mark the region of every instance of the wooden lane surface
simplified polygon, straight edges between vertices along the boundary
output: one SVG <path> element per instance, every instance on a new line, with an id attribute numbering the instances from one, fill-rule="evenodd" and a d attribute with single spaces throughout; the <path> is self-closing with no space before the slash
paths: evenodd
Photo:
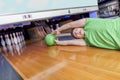
<path id="1" fill-rule="evenodd" d="M 4 55 L 5 57 L 13 67 L 21 76 L 25 80 L 120 80 L 120 51 L 102 49 L 98 48 L 90 47 L 70 46 L 56 46 L 48 47 L 41 42 L 36 42 L 38 43 L 35 43 L 27 45 L 27 49 L 26 47 L 21 54 L 21 55 L 14 54 L 13 56 L 9 55 Z"/>

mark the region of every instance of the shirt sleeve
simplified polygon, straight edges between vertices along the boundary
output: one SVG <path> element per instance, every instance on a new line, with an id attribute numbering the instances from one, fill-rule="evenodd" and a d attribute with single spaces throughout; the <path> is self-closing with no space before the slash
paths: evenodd
<path id="1" fill-rule="evenodd" d="M 86 20 L 84 26 L 84 28 L 87 24 L 91 23 L 94 23 L 99 19 L 97 18 L 86 18 Z"/>
<path id="2" fill-rule="evenodd" d="M 85 27 L 85 25 L 86 25 L 92 20 L 89 18 L 84 18 L 86 19 L 85 23 L 83 27 Z"/>

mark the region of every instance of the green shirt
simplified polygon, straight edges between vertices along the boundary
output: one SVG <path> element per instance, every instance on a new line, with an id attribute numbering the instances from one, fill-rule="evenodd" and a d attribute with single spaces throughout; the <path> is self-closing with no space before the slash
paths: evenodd
<path id="1" fill-rule="evenodd" d="M 108 19 L 92 18 L 86 18 L 86 22 L 84 26 L 85 36 L 85 38 L 84 39 L 87 44 L 87 45 L 92 46 L 100 47 L 100 48 L 115 49 L 120 49 L 120 18 L 114 19 Z"/>

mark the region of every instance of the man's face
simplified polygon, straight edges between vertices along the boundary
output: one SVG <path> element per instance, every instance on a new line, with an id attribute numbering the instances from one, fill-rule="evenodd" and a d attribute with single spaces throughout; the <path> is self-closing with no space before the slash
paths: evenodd
<path id="1" fill-rule="evenodd" d="M 82 28 L 75 28 L 73 31 L 73 36 L 76 38 L 80 38 L 78 39 L 84 38 L 84 29 Z"/>

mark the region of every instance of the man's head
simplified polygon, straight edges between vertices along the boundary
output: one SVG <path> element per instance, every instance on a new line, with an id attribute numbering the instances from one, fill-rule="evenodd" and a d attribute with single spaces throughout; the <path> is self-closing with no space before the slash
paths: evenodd
<path id="1" fill-rule="evenodd" d="M 80 39 L 84 38 L 84 29 L 82 28 L 74 28 L 73 30 L 72 28 L 71 34 L 72 36 L 78 39 Z"/>

